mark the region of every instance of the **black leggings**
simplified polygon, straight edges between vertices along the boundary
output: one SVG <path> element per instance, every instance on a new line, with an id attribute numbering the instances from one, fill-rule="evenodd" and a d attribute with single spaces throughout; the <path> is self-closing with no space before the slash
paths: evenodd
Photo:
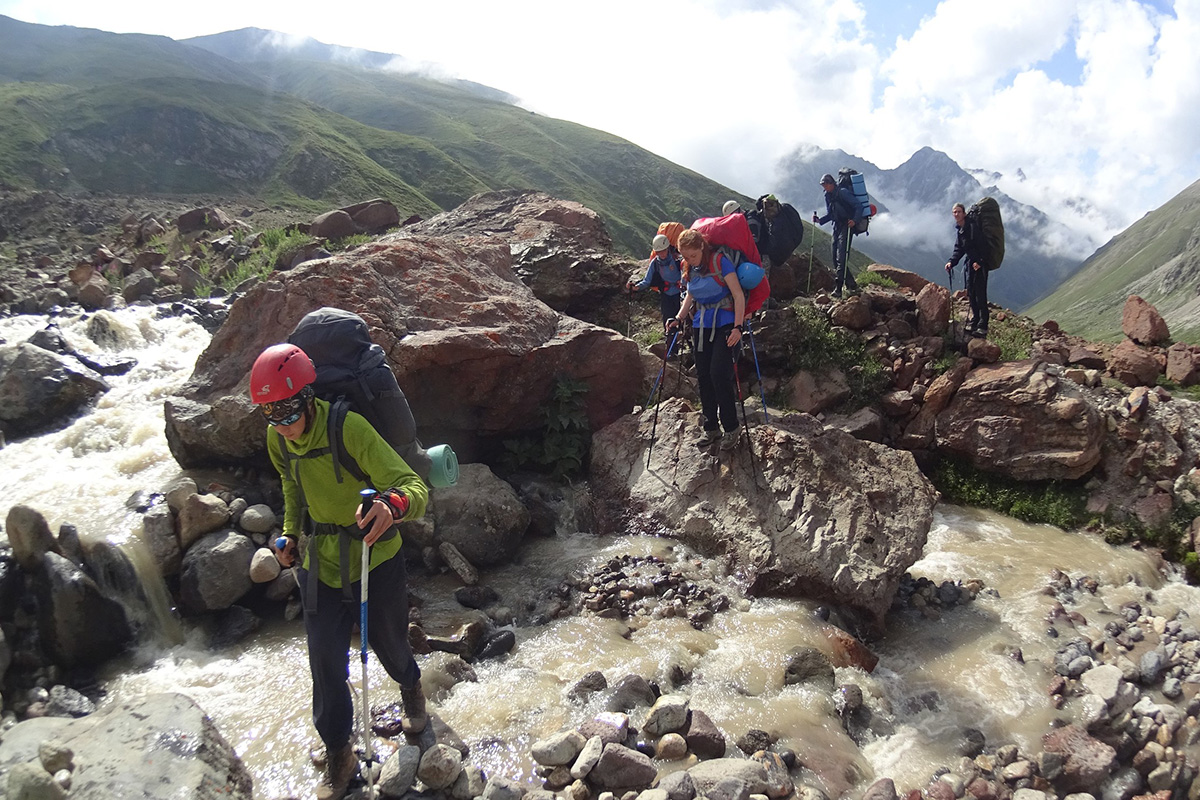
<path id="1" fill-rule="evenodd" d="M 349 742 L 354 726 L 353 704 L 347 683 L 350 640 L 353 628 L 360 620 L 360 582 L 353 583 L 351 589 L 356 602 L 344 603 L 342 590 L 318 582 L 317 612 L 310 614 L 306 608 L 304 616 L 310 667 L 313 683 L 313 722 L 318 733 L 330 753 Z M 368 644 L 388 674 L 403 687 L 414 687 L 420 679 L 420 670 L 413 657 L 407 637 L 408 619 L 406 567 L 403 555 L 399 553 L 371 570 L 369 576 L 368 621 Z M 300 568 L 298 578 L 303 601 L 307 588 L 307 571 Z"/>
<path id="2" fill-rule="evenodd" d="M 731 324 L 716 329 L 714 337 L 712 328 L 695 329 L 693 340 L 704 430 L 716 430 L 719 424 L 727 432 L 735 431 L 738 427 L 733 355 L 726 343 L 727 338 L 733 329 Z"/>

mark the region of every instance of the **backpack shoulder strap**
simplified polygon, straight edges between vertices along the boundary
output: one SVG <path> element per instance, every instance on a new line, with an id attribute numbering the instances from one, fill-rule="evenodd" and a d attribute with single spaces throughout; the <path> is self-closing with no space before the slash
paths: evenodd
<path id="1" fill-rule="evenodd" d="M 345 419 L 349 409 L 348 403 L 344 397 L 340 397 L 330 405 L 328 425 L 329 452 L 332 453 L 335 478 L 338 483 L 343 483 L 342 471 L 343 467 L 360 482 L 369 483 L 365 474 L 355 460 L 346 450 L 344 442 L 344 427 Z"/>

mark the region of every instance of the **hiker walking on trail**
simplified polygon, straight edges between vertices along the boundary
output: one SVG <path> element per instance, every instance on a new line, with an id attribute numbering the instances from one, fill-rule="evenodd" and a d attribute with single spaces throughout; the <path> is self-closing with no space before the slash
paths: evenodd
<path id="1" fill-rule="evenodd" d="M 678 314 L 669 322 L 668 331 L 680 327 L 693 312 L 693 345 L 702 412 L 703 433 L 696 444 L 703 449 L 720 440 L 722 450 L 732 449 L 737 443 L 739 430 L 734 382 L 734 361 L 742 338 L 746 299 L 738 279 L 736 267 L 727 257 L 710 246 L 699 231 L 688 229 L 679 236 L 679 249 L 685 261 L 684 281 L 688 290 Z"/>
<path id="2" fill-rule="evenodd" d="M 988 333 L 989 313 L 987 294 L 988 275 L 989 271 L 984 265 L 986 261 L 986 243 L 977 221 L 969 217 L 963 203 L 955 203 L 951 209 L 956 227 L 956 237 L 954 249 L 945 266 L 948 275 L 964 256 L 964 281 L 970 310 L 965 330 L 968 335 L 985 339 Z"/>
<path id="3" fill-rule="evenodd" d="M 681 258 L 678 250 L 671 245 L 668 237 L 661 233 L 654 236 L 652 243 L 653 256 L 650 260 L 645 275 L 641 281 L 630 280 L 626 285 L 630 292 L 650 288 L 658 288 L 660 295 L 660 307 L 664 328 L 676 315 L 680 309 L 682 291 Z"/>
<path id="4" fill-rule="evenodd" d="M 359 766 L 352 744 L 353 706 L 348 684 L 348 653 L 352 631 L 360 613 L 362 546 L 370 546 L 370 600 L 368 612 L 368 642 L 386 671 L 400 685 L 403 708 L 402 728 L 408 733 L 422 732 L 428 721 L 418 666 L 409 647 L 406 572 L 397 522 L 424 516 L 429 492 L 424 482 L 360 414 L 347 412 L 341 437 L 343 446 L 373 485 L 336 470 L 329 432 L 330 403 L 314 396 L 315 367 L 306 353 L 294 344 L 279 344 L 266 349 L 254 362 L 249 393 L 266 420 L 268 453 L 281 478 L 285 503 L 284 546 L 271 545 L 278 560 L 286 568 L 295 562 L 299 537 L 308 536 L 303 561 L 298 571 L 313 688 L 313 723 L 327 750 L 327 774 L 316 795 L 322 800 L 342 799 Z M 379 488 L 364 516 L 362 489 Z"/>
<path id="5" fill-rule="evenodd" d="M 813 223 L 822 225 L 828 222 L 833 222 L 832 243 L 832 256 L 836 274 L 834 295 L 837 299 L 842 297 L 843 286 L 852 293 L 857 293 L 859 288 L 847 265 L 849 242 L 854 224 L 856 200 L 852 190 L 848 188 L 838 186 L 832 174 L 827 173 L 822 176 L 820 183 L 824 190 L 827 213 L 820 217 L 814 212 L 812 219 Z"/>

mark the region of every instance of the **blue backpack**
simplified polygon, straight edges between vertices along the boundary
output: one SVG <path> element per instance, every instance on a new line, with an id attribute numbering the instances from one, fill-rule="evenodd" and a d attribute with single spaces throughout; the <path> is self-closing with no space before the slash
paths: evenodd
<path id="1" fill-rule="evenodd" d="M 855 169 L 844 167 L 838 171 L 838 186 L 842 188 L 849 188 L 855 196 L 856 205 L 854 209 L 854 226 L 852 230 L 855 235 L 869 232 L 868 231 L 870 221 L 875 212 L 875 208 L 870 202 L 869 196 L 865 186 L 865 177 Z"/>

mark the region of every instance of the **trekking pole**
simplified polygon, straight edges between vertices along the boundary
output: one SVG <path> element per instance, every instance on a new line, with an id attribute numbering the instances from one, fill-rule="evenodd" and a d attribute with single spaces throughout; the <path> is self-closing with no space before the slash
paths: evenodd
<path id="1" fill-rule="evenodd" d="M 657 390 L 665 372 L 667 359 L 669 359 L 680 332 L 677 331 L 671 342 L 663 361 L 663 365 L 653 387 L 651 392 L 645 405 L 648 408 Z"/>
<path id="2" fill-rule="evenodd" d="M 738 367 L 738 355 L 735 351 L 733 355 L 733 364 L 735 379 L 735 384 L 737 385 L 738 397 L 740 402 L 744 426 L 746 434 L 746 444 L 750 461 L 751 471 L 754 478 L 756 488 L 759 488 L 757 469 L 755 463 L 750 431 L 740 379 Z"/>
<path id="3" fill-rule="evenodd" d="M 954 313 L 953 288 L 953 270 L 947 270 L 948 279 L 949 299 L 950 319 L 951 335 L 953 335 Z"/>
<path id="4" fill-rule="evenodd" d="M 761 372 L 757 355 L 753 330 L 748 319 L 745 322 L 746 332 L 750 341 L 755 367 L 756 374 L 760 388 L 760 394 L 763 404 L 764 421 L 769 423 L 769 415 L 765 393 L 765 388 L 762 381 Z"/>
<path id="5" fill-rule="evenodd" d="M 811 281 L 813 269 L 813 262 L 815 242 L 815 225 L 813 230 L 810 234 L 810 256 L 808 264 L 808 269 L 806 291 L 806 297 L 811 295 Z"/>
<path id="6" fill-rule="evenodd" d="M 368 697 L 368 610 L 370 546 L 364 542 L 362 547 L 360 613 L 360 652 L 362 671 L 362 734 L 364 746 L 364 761 L 366 765 L 366 779 L 368 790 L 368 797 L 374 800 L 375 789 L 371 773 L 371 766 L 374 759 L 371 737 L 370 722 L 370 707 Z M 360 492 L 362 496 L 362 517 L 370 510 L 377 492 L 373 489 L 365 489 Z"/>
<path id="7" fill-rule="evenodd" d="M 681 332 L 677 331 L 674 336 L 663 360 L 663 365 L 650 397 L 652 399 L 665 372 L 667 362 L 670 357 Z M 661 402 L 661 397 L 659 404 L 655 404 L 655 410 L 652 425 L 651 439 L 647 455 L 647 469 L 649 469 L 653 447 L 656 436 L 656 428 L 659 409 Z"/>
<path id="8" fill-rule="evenodd" d="M 632 339 L 632 304 L 633 290 L 632 283 L 627 282 L 626 288 L 627 290 L 627 337 Z"/>

